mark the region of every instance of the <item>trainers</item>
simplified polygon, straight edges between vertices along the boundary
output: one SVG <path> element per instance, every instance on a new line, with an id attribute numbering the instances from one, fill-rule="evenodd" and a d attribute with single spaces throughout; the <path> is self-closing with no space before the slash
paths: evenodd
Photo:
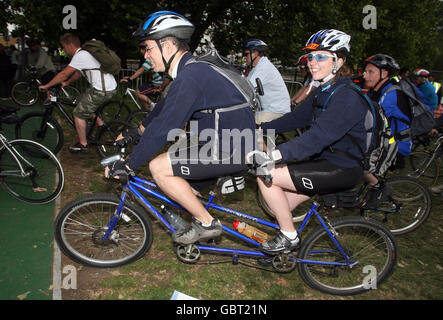
<path id="1" fill-rule="evenodd" d="M 383 184 L 378 184 L 372 187 L 371 187 L 369 191 L 368 192 L 367 201 L 365 205 L 365 208 L 370 208 L 374 209 L 379 207 L 381 203 L 385 201 L 391 196 L 393 191 L 391 187 L 389 185 Z"/>
<path id="2" fill-rule="evenodd" d="M 277 236 L 274 238 L 268 241 L 261 244 L 260 249 L 266 253 L 271 254 L 277 254 L 281 252 L 289 252 L 299 247 L 300 240 L 298 235 L 296 239 L 292 240 L 287 237 L 281 232 L 279 232 Z"/>
<path id="3" fill-rule="evenodd" d="M 69 151 L 72 153 L 88 152 L 88 148 L 87 144 L 86 146 L 83 145 L 79 142 L 78 142 L 74 145 L 69 147 Z"/>
<path id="4" fill-rule="evenodd" d="M 220 236 L 222 232 L 222 225 L 218 219 L 213 219 L 209 227 L 204 227 L 201 222 L 193 218 L 191 223 L 189 227 L 184 230 L 180 231 L 176 231 L 172 236 L 173 241 L 180 244 L 190 244 L 194 243 L 198 241 L 206 241 Z"/>

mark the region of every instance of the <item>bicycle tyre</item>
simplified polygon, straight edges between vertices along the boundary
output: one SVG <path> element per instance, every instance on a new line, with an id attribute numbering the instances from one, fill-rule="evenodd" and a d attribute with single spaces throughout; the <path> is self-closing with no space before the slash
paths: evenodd
<path id="1" fill-rule="evenodd" d="M 313 205 L 307 201 L 303 202 L 305 203 L 300 204 L 297 208 L 292 211 L 293 218 L 293 222 L 301 222 L 309 211 L 311 205 Z M 268 215 L 273 218 L 275 218 L 275 214 L 266 202 L 262 194 L 258 188 L 257 193 L 257 197 L 258 203 L 261 209 Z M 306 213 L 300 215 L 301 212 L 305 212 Z"/>
<path id="2" fill-rule="evenodd" d="M 123 130 L 129 127 L 129 124 L 121 121 L 114 121 L 110 122 L 105 122 L 103 126 L 101 126 L 96 136 L 96 146 L 98 154 L 101 158 L 105 158 L 116 154 L 120 152 L 121 148 L 114 145 L 116 139 L 119 134 L 123 132 Z"/>
<path id="3" fill-rule="evenodd" d="M 101 240 L 109 220 L 113 215 L 120 203 L 120 199 L 117 195 L 109 194 L 95 194 L 81 197 L 68 203 L 59 213 L 54 222 L 54 231 L 55 239 L 61 251 L 72 260 L 83 265 L 100 268 L 117 267 L 131 263 L 142 257 L 150 248 L 153 238 L 151 221 L 142 208 L 133 203 L 125 202 L 122 212 L 126 215 L 124 219 L 119 219 L 111 236 L 116 240 Z M 130 229 L 135 230 L 135 234 L 130 234 Z"/>
<path id="4" fill-rule="evenodd" d="M 97 114 L 103 118 L 104 122 L 118 121 L 122 121 L 126 122 L 131 112 L 131 111 L 128 105 L 121 101 L 116 100 L 112 100 L 105 103 L 102 107 L 97 110 Z"/>
<path id="5" fill-rule="evenodd" d="M 331 220 L 331 225 L 337 232 L 337 239 L 344 250 L 355 264 L 351 266 L 337 266 L 309 263 L 298 263 L 298 270 L 302 279 L 313 288 L 322 292 L 335 295 L 353 295 L 362 293 L 374 288 L 367 285 L 375 283 L 366 280 L 368 276 L 366 266 L 371 266 L 376 269 L 375 286 L 381 285 L 393 272 L 396 264 L 398 251 L 396 240 L 390 231 L 384 226 L 376 221 L 360 217 L 342 217 Z M 309 234 L 303 242 L 298 255 L 298 259 L 314 260 L 325 262 L 344 262 L 344 259 L 323 227 L 319 226 Z"/>
<path id="6" fill-rule="evenodd" d="M 64 87 L 59 91 L 58 99 L 59 98 L 61 103 L 69 105 L 74 106 L 76 105 L 81 94 L 80 93 L 78 89 L 72 86 L 69 85 Z"/>
<path id="7" fill-rule="evenodd" d="M 25 107 L 32 106 L 38 102 L 39 96 L 39 92 L 37 87 L 31 83 L 27 81 L 21 81 L 13 85 L 11 89 L 11 97 L 14 102 L 19 105 Z"/>
<path id="8" fill-rule="evenodd" d="M 430 163 L 433 154 L 425 151 L 419 151 L 413 152 L 408 156 L 409 163 L 411 167 L 411 171 L 407 175 L 419 179 L 429 187 L 431 187 L 437 184 L 440 173 L 440 168 L 439 163 L 437 158 L 434 158 Z"/>
<path id="9" fill-rule="evenodd" d="M 35 141 L 43 145 L 56 154 L 60 151 L 64 143 L 64 135 L 62 127 L 54 117 L 45 117 L 45 112 L 32 112 L 24 115 L 16 125 L 15 130 L 16 138 L 19 139 L 21 138 Z"/>
<path id="10" fill-rule="evenodd" d="M 25 171 L 28 175 L 24 177 L 20 176 L 9 176 L 1 175 L 0 182 L 6 191 L 19 200 L 30 203 L 37 204 L 49 203 L 59 196 L 64 186 L 64 171 L 57 157 L 47 148 L 35 141 L 23 140 L 11 140 L 8 145 L 15 149 L 26 161 L 20 158 L 19 160 Z M 0 167 L 3 172 L 11 170 L 19 172 L 20 168 L 14 158 L 4 145 L 0 149 Z"/>
<path id="11" fill-rule="evenodd" d="M 415 178 L 404 176 L 395 176 L 385 180 L 385 183 L 391 187 L 393 191 L 391 198 L 400 205 L 400 211 L 392 213 L 385 213 L 391 211 L 393 206 L 392 200 L 388 200 L 382 203 L 377 210 L 365 210 L 364 214 L 373 219 L 382 221 L 390 230 L 394 235 L 402 235 L 413 231 L 420 227 L 429 217 L 432 209 L 432 197 L 427 187 L 421 182 Z"/>

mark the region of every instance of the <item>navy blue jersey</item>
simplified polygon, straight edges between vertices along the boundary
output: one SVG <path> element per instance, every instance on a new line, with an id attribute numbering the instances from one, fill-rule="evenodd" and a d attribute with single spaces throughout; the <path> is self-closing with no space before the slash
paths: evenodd
<path id="1" fill-rule="evenodd" d="M 299 136 L 278 146 L 283 158 L 283 163 L 292 160 L 303 160 L 308 158 L 317 159 L 325 159 L 338 166 L 346 168 L 359 167 L 359 162 L 343 153 L 350 154 L 359 159 L 363 158 L 362 154 L 349 136 L 350 134 L 365 152 L 368 147 L 367 134 L 364 123 L 369 110 L 367 104 L 358 93 L 349 88 L 344 88 L 335 93 L 329 101 L 326 108 L 321 107 L 334 89 L 342 83 L 352 83 L 351 78 L 339 78 L 319 87 L 299 106 L 293 111 L 276 120 L 261 125 L 264 130 L 275 129 L 279 133 L 309 126 L 311 128 Z"/>
<path id="2" fill-rule="evenodd" d="M 151 114 L 142 121 L 145 130 L 140 141 L 134 148 L 130 160 L 130 167 L 134 170 L 148 161 L 160 151 L 168 142 L 168 134 L 171 134 L 173 129 L 182 129 L 188 121 L 194 121 L 192 128 L 198 127 L 197 132 L 193 132 L 194 135 L 198 133 L 200 138 L 203 130 L 215 128 L 216 114 L 207 111 L 225 108 L 246 103 L 245 99 L 235 86 L 205 63 L 185 63 L 193 56 L 187 52 L 179 62 L 177 76 L 173 81 L 166 97 L 158 103 Z M 219 113 L 218 126 L 218 139 L 220 151 L 229 152 L 241 149 L 241 158 L 243 162 L 246 152 L 250 151 L 245 148 L 244 140 L 238 141 L 227 135 L 227 139 L 223 139 L 223 134 L 236 129 L 240 131 L 247 130 L 252 134 L 255 127 L 253 110 L 249 107 L 232 111 Z"/>

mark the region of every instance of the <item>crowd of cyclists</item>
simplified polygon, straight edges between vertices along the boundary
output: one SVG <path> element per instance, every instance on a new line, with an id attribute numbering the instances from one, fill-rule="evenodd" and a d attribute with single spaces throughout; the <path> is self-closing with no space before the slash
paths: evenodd
<path id="1" fill-rule="evenodd" d="M 186 229 L 173 233 L 173 241 L 179 244 L 188 244 L 221 236 L 222 224 L 208 212 L 197 197 L 200 182 L 213 182 L 219 177 L 244 172 L 251 166 L 267 166 L 272 176 L 271 184 L 258 175 L 257 184 L 264 198 L 276 216 L 280 229 L 276 237 L 261 244 L 261 250 L 269 254 L 288 252 L 298 247 L 300 241 L 292 220 L 291 210 L 314 195 L 331 193 L 352 188 L 364 178 L 372 187 L 367 205 L 375 207 L 392 192 L 361 165 L 364 156 L 361 151 L 369 149 L 368 130 L 368 107 L 363 98 L 348 86 L 356 83 L 375 101 L 382 106 L 398 143 L 397 164 L 401 164 L 411 151 L 412 140 L 403 134 L 411 117 L 407 99 L 400 90 L 389 90 L 401 77 L 406 77 L 393 57 L 379 53 L 365 59 L 363 76 L 354 79 L 345 62 L 351 51 L 351 35 L 335 29 L 320 30 L 309 37 L 296 64 L 304 77 L 303 87 L 291 98 L 280 73 L 265 55 L 268 47 L 264 41 L 254 38 L 246 41 L 242 49 L 247 65 L 247 77 L 252 83 L 259 77 L 265 93 L 260 97 L 261 109 L 254 111 L 244 95 L 228 80 L 204 63 L 190 63 L 193 58 L 188 45 L 196 26 L 182 15 L 169 11 L 160 11 L 148 15 L 134 34 L 145 60 L 143 67 L 121 81 L 133 80 L 143 72 L 150 70 L 153 75 L 153 85 L 161 91 L 168 87 L 167 94 L 155 105 L 141 93 L 148 88 L 139 88 L 138 95 L 151 111 L 138 127 L 125 130 L 117 139 L 130 138 L 135 144 L 133 151 L 125 160 L 116 162 L 105 170 L 105 176 L 119 178 L 132 175 L 134 171 L 147 163 L 154 180 L 167 196 L 177 202 L 193 216 L 191 224 Z M 70 148 L 71 153 L 88 151 L 86 136 L 86 120 L 94 116 L 95 110 L 115 95 L 117 83 L 113 75 L 101 72 L 97 60 L 81 47 L 79 38 L 72 34 L 65 34 L 59 39 L 64 51 L 72 60 L 68 65 L 39 88 L 44 91 L 58 84 L 65 85 L 84 76 L 92 86 L 83 95 L 73 111 L 79 142 Z M 221 134 L 225 130 L 244 130 L 281 133 L 307 128 L 304 133 L 277 146 L 271 151 L 260 150 L 257 145 Z M 183 128 L 188 122 L 194 122 L 199 137 L 207 128 L 213 130 L 213 136 L 207 140 L 172 151 L 160 152 L 168 143 L 168 133 L 177 128 Z M 441 102 L 441 85 L 433 80 L 431 75 L 426 69 L 416 69 L 410 77 L 426 103 L 433 112 Z M 330 99 L 331 94 L 339 87 L 343 87 Z M 206 152 L 209 143 L 213 152 Z M 157 74 L 167 75 L 162 80 Z M 297 107 L 291 112 L 291 103 Z"/>

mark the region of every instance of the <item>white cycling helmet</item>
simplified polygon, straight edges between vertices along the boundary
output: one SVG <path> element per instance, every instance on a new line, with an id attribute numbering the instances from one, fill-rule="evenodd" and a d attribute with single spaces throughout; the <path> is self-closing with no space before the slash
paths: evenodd
<path id="1" fill-rule="evenodd" d="M 318 50 L 324 50 L 329 51 L 335 53 L 339 53 L 346 57 L 350 52 L 350 42 L 351 36 L 341 31 L 333 29 L 328 29 L 326 30 L 321 30 L 311 36 L 308 41 L 307 41 L 303 50 L 311 51 Z"/>
<path id="2" fill-rule="evenodd" d="M 143 22 L 133 35 L 138 38 L 139 41 L 150 40 L 159 40 L 168 36 L 173 36 L 181 40 L 190 40 L 195 28 L 193 24 L 180 14 L 170 11 L 159 11 L 149 15 Z"/>
<path id="3" fill-rule="evenodd" d="M 334 66 L 330 74 L 324 78 L 318 81 L 322 83 L 326 82 L 333 78 L 336 73 L 337 73 L 341 66 L 338 65 L 338 58 L 337 53 L 344 58 L 349 55 L 350 51 L 350 41 L 351 37 L 347 34 L 341 31 L 333 29 L 328 29 L 326 30 L 321 30 L 311 36 L 306 43 L 303 49 L 307 52 L 323 50 L 328 51 L 332 53 L 334 57 Z"/>

